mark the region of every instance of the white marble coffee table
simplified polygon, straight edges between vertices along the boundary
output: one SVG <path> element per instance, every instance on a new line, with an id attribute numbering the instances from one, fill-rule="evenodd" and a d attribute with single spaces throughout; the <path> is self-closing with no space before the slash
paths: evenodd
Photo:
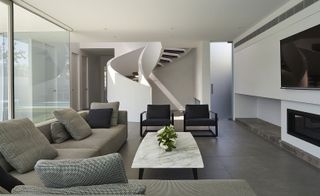
<path id="1" fill-rule="evenodd" d="M 193 170 L 194 179 L 198 179 L 197 172 L 197 168 L 204 168 L 202 157 L 200 151 L 194 138 L 190 132 L 177 132 L 178 138 L 177 137 L 176 149 L 174 149 L 170 152 L 165 152 L 164 149 L 160 148 L 156 137 L 157 133 L 147 133 L 147 134 L 142 141 L 137 151 L 132 164 L 132 168 L 139 168 L 139 179 L 142 179 L 143 175 L 144 169 L 151 168 L 153 169 L 158 168 L 189 168 Z"/>

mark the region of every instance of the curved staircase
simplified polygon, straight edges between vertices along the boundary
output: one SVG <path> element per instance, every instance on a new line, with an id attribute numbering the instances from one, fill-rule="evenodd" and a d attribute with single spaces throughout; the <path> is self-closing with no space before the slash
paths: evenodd
<path id="1" fill-rule="evenodd" d="M 165 66 L 176 61 L 180 58 L 186 55 L 191 49 L 189 48 L 165 48 L 161 54 L 160 58 L 157 64 L 157 67 L 155 68 L 160 68 Z"/>
<path id="2" fill-rule="evenodd" d="M 145 47 L 136 49 L 116 57 L 108 61 L 108 83 L 107 81 L 108 89 L 108 100 L 113 101 L 120 101 L 120 108 L 123 109 L 128 110 L 128 120 L 134 122 L 139 122 L 139 115 L 141 111 L 145 110 L 146 105 L 152 103 L 152 89 L 151 82 L 159 88 L 162 92 L 178 110 L 184 110 L 184 107 L 153 73 L 155 69 L 159 69 L 169 65 L 177 61 L 188 53 L 192 49 L 184 48 L 164 48 L 160 42 L 149 42 Z M 135 64 L 134 69 L 129 65 Z"/>

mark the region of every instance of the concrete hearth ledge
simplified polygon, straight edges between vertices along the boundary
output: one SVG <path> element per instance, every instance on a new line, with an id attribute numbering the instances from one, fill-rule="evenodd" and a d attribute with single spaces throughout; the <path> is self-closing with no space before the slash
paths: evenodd
<path id="1" fill-rule="evenodd" d="M 318 168 L 320 168 L 320 159 L 304 151 L 303 150 L 291 145 L 286 142 L 281 140 L 281 127 L 272 124 L 257 118 L 237 118 L 236 121 L 237 122 L 249 128 L 249 130 L 260 136 L 266 140 L 280 147 L 301 159 Z"/>

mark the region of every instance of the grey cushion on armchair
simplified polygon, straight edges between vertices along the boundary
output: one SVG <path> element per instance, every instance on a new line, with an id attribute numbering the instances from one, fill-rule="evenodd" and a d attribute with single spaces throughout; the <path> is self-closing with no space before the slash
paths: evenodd
<path id="1" fill-rule="evenodd" d="M 35 167 L 35 170 L 46 187 L 55 188 L 62 188 L 78 186 L 85 186 L 106 184 L 115 183 L 128 183 L 122 159 L 119 153 L 114 153 L 103 156 L 90 158 L 86 159 L 72 160 L 42 160 L 38 161 Z"/>

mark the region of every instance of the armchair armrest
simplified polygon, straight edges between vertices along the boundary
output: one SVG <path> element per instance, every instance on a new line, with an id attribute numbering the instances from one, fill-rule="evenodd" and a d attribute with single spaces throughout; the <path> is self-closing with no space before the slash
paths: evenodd
<path id="1" fill-rule="evenodd" d="M 174 112 L 171 112 L 171 124 L 174 125 Z"/>
<path id="2" fill-rule="evenodd" d="M 143 111 L 140 115 L 140 122 L 144 121 L 143 120 L 143 115 L 146 114 L 146 111 Z"/>
<path id="3" fill-rule="evenodd" d="M 210 111 L 210 113 L 211 115 L 210 115 L 212 119 L 212 114 L 213 116 L 214 114 L 214 118 L 217 122 L 218 120 L 218 114 L 212 111 Z"/>

